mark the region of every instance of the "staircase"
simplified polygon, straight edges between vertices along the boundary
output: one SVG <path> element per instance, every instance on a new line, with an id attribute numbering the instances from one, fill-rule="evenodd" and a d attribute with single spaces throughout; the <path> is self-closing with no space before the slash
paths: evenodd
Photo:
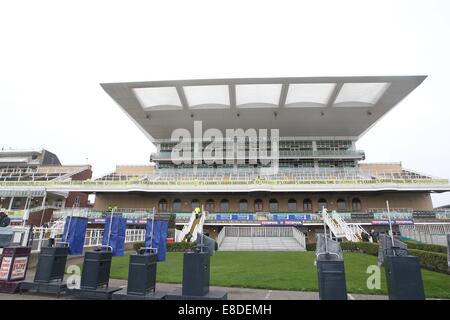
<path id="1" fill-rule="evenodd" d="M 324 221 L 327 226 L 332 232 L 336 239 L 345 239 L 349 241 L 355 242 L 359 242 L 363 241 L 362 236 L 363 233 L 369 234 L 358 224 L 354 223 L 349 224 L 345 222 L 339 214 L 333 211 L 331 215 L 328 213 L 326 207 L 322 211 L 322 216 Z M 369 237 L 370 242 L 372 242 L 370 235 Z"/>
<path id="2" fill-rule="evenodd" d="M 201 214 L 200 218 L 196 218 L 196 214 L 195 210 L 194 210 L 188 223 L 189 224 L 186 224 L 178 235 L 176 241 L 179 242 L 192 242 L 196 241 L 197 237 L 197 233 L 202 231 L 205 220 L 205 219 L 207 212 L 201 210 Z"/>
<path id="3" fill-rule="evenodd" d="M 293 227 L 224 227 L 219 234 L 217 241 L 220 251 L 306 251 L 305 237 L 303 233 Z"/>

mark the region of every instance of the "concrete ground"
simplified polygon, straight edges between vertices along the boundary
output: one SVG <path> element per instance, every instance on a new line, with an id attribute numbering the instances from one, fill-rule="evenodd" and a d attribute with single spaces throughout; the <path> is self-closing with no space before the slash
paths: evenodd
<path id="1" fill-rule="evenodd" d="M 283 290 L 256 289 L 244 288 L 239 288 L 219 287 L 211 286 L 210 291 L 216 290 L 228 292 L 228 300 L 319 300 L 318 292 L 285 291 Z M 22 295 L 18 294 L 10 294 L 0 293 L 0 300 L 50 300 L 57 299 L 56 295 L 51 295 L 31 293 L 24 292 Z M 348 300 L 387 300 L 388 296 L 355 294 L 348 294 Z M 155 286 L 157 291 L 166 292 L 171 292 L 177 289 L 181 289 L 181 284 L 173 284 L 159 283 Z M 127 280 L 110 279 L 109 286 L 112 287 L 126 287 L 127 283 Z M 29 270 L 27 273 L 27 281 L 32 281 L 34 277 L 34 270 Z M 66 296 L 63 294 L 59 299 L 74 299 L 72 296 Z"/>

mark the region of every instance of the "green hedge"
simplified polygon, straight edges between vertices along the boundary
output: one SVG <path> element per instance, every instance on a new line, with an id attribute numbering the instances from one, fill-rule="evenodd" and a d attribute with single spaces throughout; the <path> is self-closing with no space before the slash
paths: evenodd
<path id="1" fill-rule="evenodd" d="M 413 241 L 405 240 L 407 241 L 403 241 L 407 244 L 409 250 L 410 249 L 415 249 L 424 251 L 440 253 L 447 254 L 447 247 L 439 245 L 429 244 L 418 243 Z"/>
<path id="2" fill-rule="evenodd" d="M 439 253 L 420 250 L 414 249 L 408 249 L 408 253 L 411 255 L 418 256 L 420 264 L 422 268 L 427 269 L 433 271 L 444 273 L 450 273 L 448 268 L 447 255 L 445 254 Z"/>
<path id="3" fill-rule="evenodd" d="M 449 271 L 447 259 L 447 254 L 437 252 L 421 250 L 416 249 L 408 243 L 408 254 L 419 257 L 419 262 L 422 268 L 429 270 L 438 272 L 443 273 L 450 273 Z M 340 243 L 342 251 L 351 251 L 360 252 L 374 256 L 378 256 L 378 243 L 362 242 L 342 242 Z M 307 251 L 314 251 L 316 245 L 315 243 L 311 243 L 306 246 Z M 428 248 L 429 246 L 436 247 L 435 245 L 421 245 L 421 247 Z"/>
<path id="4" fill-rule="evenodd" d="M 376 256 L 378 255 L 378 244 L 376 243 L 364 242 L 347 242 L 345 241 L 340 243 L 342 251 L 357 251 Z M 316 243 L 308 243 L 306 246 L 306 250 L 309 251 L 315 251 Z"/>
<path id="5" fill-rule="evenodd" d="M 195 247 L 195 243 L 185 243 L 176 242 L 172 243 L 167 243 L 167 252 L 184 252 L 189 250 Z M 133 244 L 133 249 L 136 250 L 141 249 L 139 248 L 145 247 L 145 243 L 143 242 L 137 242 Z"/>

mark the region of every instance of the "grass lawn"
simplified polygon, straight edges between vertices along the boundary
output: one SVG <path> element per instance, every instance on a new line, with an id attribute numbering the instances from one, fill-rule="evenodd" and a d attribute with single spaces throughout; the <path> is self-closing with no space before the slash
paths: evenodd
<path id="1" fill-rule="evenodd" d="M 284 290 L 307 291 L 318 291 L 316 267 L 314 265 L 314 252 L 217 252 L 211 259 L 211 285 L 231 287 L 263 288 Z M 344 253 L 347 287 L 348 293 L 383 294 L 387 294 L 384 270 L 382 269 L 380 290 L 369 290 L 365 284 L 369 275 L 366 271 L 369 265 L 376 265 L 377 261 L 376 257 L 360 253 Z M 157 281 L 167 283 L 181 283 L 183 253 L 167 252 L 166 261 L 158 263 Z M 422 269 L 422 275 L 427 297 L 450 298 L 450 276 Z M 111 277 L 119 279 L 127 279 L 129 258 L 127 255 L 122 257 L 114 257 L 112 262 Z"/>

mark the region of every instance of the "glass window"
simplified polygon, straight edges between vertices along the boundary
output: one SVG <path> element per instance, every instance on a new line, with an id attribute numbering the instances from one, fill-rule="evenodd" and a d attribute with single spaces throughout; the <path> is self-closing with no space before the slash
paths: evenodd
<path id="1" fill-rule="evenodd" d="M 276 199 L 272 199 L 269 201 L 269 205 L 270 211 L 278 211 L 278 201 Z"/>
<path id="2" fill-rule="evenodd" d="M 187 86 L 183 87 L 186 97 L 188 103 L 190 108 L 221 108 L 230 106 L 228 87 L 227 85 L 207 85 L 205 86 Z"/>
<path id="3" fill-rule="evenodd" d="M 327 200 L 323 198 L 321 198 L 321 200 L 320 198 L 318 202 L 319 208 L 319 210 L 321 211 L 324 209 L 322 208 L 326 208 L 328 207 L 327 202 Z"/>
<path id="4" fill-rule="evenodd" d="M 179 199 L 175 199 L 173 202 L 173 210 L 181 210 L 181 200 Z"/>
<path id="5" fill-rule="evenodd" d="M 327 104 L 331 96 L 336 85 L 335 83 L 304 83 L 300 84 L 290 84 L 289 86 L 288 93 L 286 99 L 286 107 L 310 107 L 323 106 Z"/>
<path id="6" fill-rule="evenodd" d="M 260 199 L 256 199 L 254 203 L 254 207 L 255 211 L 262 211 L 263 209 L 263 201 Z"/>
<path id="7" fill-rule="evenodd" d="M 206 203 L 206 211 L 210 212 L 214 212 L 215 210 L 215 205 L 214 200 L 210 199 L 208 199 Z"/>
<path id="8" fill-rule="evenodd" d="M 347 202 L 343 199 L 338 199 L 337 202 L 337 210 L 339 211 L 343 211 L 347 210 L 346 203 Z"/>
<path id="9" fill-rule="evenodd" d="M 278 106 L 279 102 L 282 85 L 280 84 L 247 84 L 243 85 L 236 85 L 236 102 L 238 108 L 245 108 L 271 106 Z"/>
<path id="10" fill-rule="evenodd" d="M 390 85 L 390 83 L 345 83 L 342 87 L 335 101 L 334 106 L 340 107 L 367 106 L 375 105 L 382 96 Z"/>
<path id="11" fill-rule="evenodd" d="M 229 211 L 229 201 L 226 199 L 222 199 L 220 205 L 220 210 L 223 211 Z"/>
<path id="12" fill-rule="evenodd" d="M 307 212 L 312 211 L 312 201 L 309 199 L 305 199 L 303 202 L 303 210 Z"/>
<path id="13" fill-rule="evenodd" d="M 179 96 L 175 87 L 151 87 L 149 88 L 134 88 L 133 90 L 143 109 L 148 109 L 155 110 L 162 106 L 165 109 L 181 109 L 182 107 L 181 102 Z"/>
<path id="14" fill-rule="evenodd" d="M 74 203 L 75 207 L 78 207 L 76 208 L 80 207 L 80 205 L 81 201 L 80 196 L 77 196 L 75 199 Z"/>
<path id="15" fill-rule="evenodd" d="M 19 199 L 14 199 L 11 207 L 12 210 L 16 210 L 20 208 L 21 204 L 21 200 Z"/>
<path id="16" fill-rule="evenodd" d="M 288 210 L 291 211 L 296 211 L 297 209 L 297 201 L 294 199 L 289 199 L 288 202 Z"/>
<path id="17" fill-rule="evenodd" d="M 158 207 L 159 212 L 167 212 L 167 201 L 165 199 L 161 199 L 159 202 Z"/>
<path id="18" fill-rule="evenodd" d="M 246 199 L 241 199 L 239 203 L 239 210 L 242 211 L 248 211 L 248 203 Z"/>
<path id="19" fill-rule="evenodd" d="M 352 210 L 355 211 L 361 211 L 362 209 L 361 202 L 359 198 L 353 198 L 352 201 Z"/>
<path id="20" fill-rule="evenodd" d="M 199 200 L 195 199 L 193 199 L 191 203 L 191 209 L 193 210 L 197 208 L 200 208 L 200 204 Z"/>

